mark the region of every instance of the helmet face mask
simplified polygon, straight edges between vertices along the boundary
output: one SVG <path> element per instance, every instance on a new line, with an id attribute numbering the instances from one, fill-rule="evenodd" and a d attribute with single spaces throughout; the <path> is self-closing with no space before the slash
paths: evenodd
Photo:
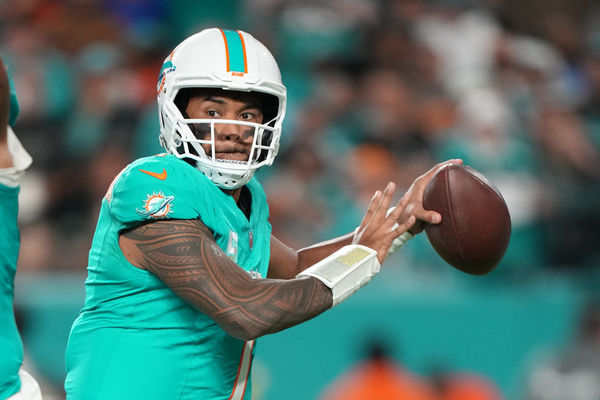
<path id="1" fill-rule="evenodd" d="M 245 32 L 237 31 L 224 31 L 212 28 L 200 32 L 183 41 L 166 59 L 158 81 L 158 100 L 161 144 L 167 152 L 183 159 L 193 160 L 197 168 L 218 186 L 225 189 L 234 189 L 243 186 L 250 180 L 257 169 L 265 165 L 271 165 L 278 151 L 282 125 L 286 104 L 286 90 L 282 83 L 278 67 L 270 52 L 261 43 Z M 184 109 L 187 99 L 181 102 L 181 97 L 191 88 L 209 88 L 220 89 L 225 96 L 227 91 L 248 92 L 260 97 L 265 121 L 260 123 L 237 120 L 213 119 L 193 119 L 188 117 Z M 242 125 L 253 132 L 251 149 L 247 160 L 220 160 L 215 157 L 215 140 L 220 124 Z"/>
<path id="2" fill-rule="evenodd" d="M 172 138 L 171 142 L 166 142 L 163 146 L 172 154 L 179 158 L 193 160 L 197 168 L 216 184 L 225 189 L 232 189 L 242 186 L 250 180 L 256 170 L 265 165 L 271 165 L 277 153 L 277 147 L 279 143 L 272 140 L 277 130 L 269 125 L 250 122 L 220 119 L 200 119 L 182 118 L 177 124 L 172 125 L 172 132 L 162 135 L 162 138 Z M 223 159 L 218 158 L 216 154 L 218 147 L 215 140 L 220 125 L 227 125 L 245 126 L 252 131 L 252 144 L 246 160 Z M 178 133 L 186 131 L 190 131 L 183 137 Z"/>

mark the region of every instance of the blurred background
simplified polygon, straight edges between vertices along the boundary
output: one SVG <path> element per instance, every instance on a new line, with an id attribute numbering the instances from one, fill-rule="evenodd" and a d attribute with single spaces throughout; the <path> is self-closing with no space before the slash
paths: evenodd
<path id="1" fill-rule="evenodd" d="M 63 399 L 64 353 L 70 326 L 83 303 L 87 256 L 102 196 L 115 174 L 136 157 L 160 152 L 155 96 L 157 76 L 163 60 L 177 43 L 190 34 L 210 26 L 247 30 L 268 46 L 277 58 L 288 92 L 288 108 L 280 153 L 274 165 L 259 172 L 270 202 L 273 232 L 288 244 L 302 247 L 355 229 L 373 192 L 392 179 L 405 191 L 413 179 L 443 159 L 459 157 L 493 181 L 506 198 L 512 217 L 513 234 L 505 258 L 492 274 L 474 278 L 451 268 L 437 256 L 422 234 L 387 261 L 380 275 L 350 300 L 307 323 L 259 340 L 254 370 L 254 400 L 352 398 L 343 391 L 356 384 L 354 393 L 388 386 L 405 392 L 366 395 L 371 399 L 496 399 L 575 400 L 600 399 L 600 307 L 597 302 L 600 273 L 600 70 L 600 5 L 595 0 L 479 0 L 236 0 L 208 2 L 181 0 L 22 0 L 0 2 L 0 51 L 14 78 L 21 109 L 15 131 L 35 159 L 20 192 L 22 243 L 16 286 L 16 310 L 25 345 L 27 368 L 38 378 L 47 399 Z"/>

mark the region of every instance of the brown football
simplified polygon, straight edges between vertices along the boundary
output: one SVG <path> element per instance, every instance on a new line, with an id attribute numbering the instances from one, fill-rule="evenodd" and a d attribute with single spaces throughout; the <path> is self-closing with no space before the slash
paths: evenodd
<path id="1" fill-rule="evenodd" d="M 449 164 L 437 172 L 426 188 L 423 198 L 424 209 L 438 211 L 442 216 L 442 222 L 438 224 L 425 224 L 425 230 L 429 241 L 438 254 L 450 265 L 466 273 L 477 275 L 487 274 L 497 266 L 503 257 L 509 244 L 511 229 L 511 220 L 507 206 L 500 192 L 484 175 L 468 166 L 459 164 Z"/>

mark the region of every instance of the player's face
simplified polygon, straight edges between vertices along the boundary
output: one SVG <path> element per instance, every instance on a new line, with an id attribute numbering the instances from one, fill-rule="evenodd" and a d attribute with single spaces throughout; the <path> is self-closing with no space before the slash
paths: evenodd
<path id="1" fill-rule="evenodd" d="M 262 123 L 263 119 L 260 103 L 254 94 L 241 92 L 229 93 L 222 91 L 213 91 L 198 95 L 190 98 L 186 110 L 187 115 L 192 119 L 218 119 Z M 248 160 L 252 146 L 254 132 L 254 128 L 246 125 L 239 125 L 224 122 L 215 124 L 215 158 L 220 159 L 244 161 Z M 210 135 L 210 126 L 197 124 L 194 134 L 200 139 L 208 139 Z M 207 156 L 212 154 L 211 144 L 202 144 Z"/>

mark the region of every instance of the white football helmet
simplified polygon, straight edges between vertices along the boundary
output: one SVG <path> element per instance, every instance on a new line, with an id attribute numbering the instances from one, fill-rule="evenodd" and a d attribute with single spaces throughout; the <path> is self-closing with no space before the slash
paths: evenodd
<path id="1" fill-rule="evenodd" d="M 271 165 L 278 151 L 282 125 L 286 108 L 286 89 L 282 82 L 278 65 L 269 50 L 251 35 L 243 31 L 225 30 L 211 27 L 189 37 L 179 44 L 165 60 L 159 76 L 157 90 L 160 130 L 160 142 L 167 152 L 181 158 L 195 160 L 197 168 L 219 187 L 226 189 L 238 188 L 246 184 L 258 168 L 264 165 Z M 263 112 L 265 118 L 263 124 L 219 119 L 191 119 L 176 106 L 175 100 L 180 90 L 189 88 L 216 88 L 226 90 L 261 93 L 270 102 Z M 237 124 L 248 126 L 254 129 L 253 144 L 248 161 L 237 161 L 217 159 L 214 153 L 215 123 Z M 193 130 L 201 123 L 210 134 L 203 139 L 195 137 Z M 201 144 L 209 144 L 213 154 L 206 154 Z"/>

